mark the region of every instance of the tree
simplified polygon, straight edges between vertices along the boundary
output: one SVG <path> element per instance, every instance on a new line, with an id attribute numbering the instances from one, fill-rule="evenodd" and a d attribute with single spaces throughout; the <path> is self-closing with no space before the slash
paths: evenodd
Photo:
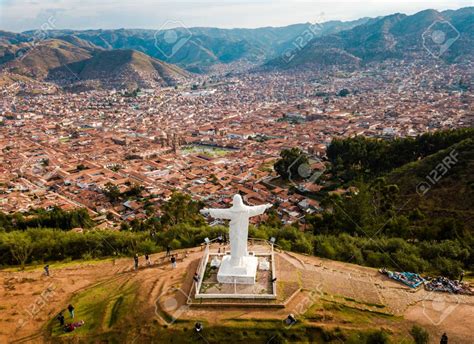
<path id="1" fill-rule="evenodd" d="M 410 333 L 414 339 L 415 343 L 418 344 L 427 344 L 429 341 L 429 334 L 426 330 L 419 326 L 415 325 L 414 325 L 410 331 Z"/>
<path id="2" fill-rule="evenodd" d="M 350 94 L 350 91 L 347 89 L 343 89 L 339 91 L 338 96 L 343 97 L 345 97 Z"/>
<path id="3" fill-rule="evenodd" d="M 108 197 L 111 202 L 115 202 L 119 200 L 121 195 L 121 193 L 118 186 L 110 182 L 107 182 L 105 185 L 104 190 L 104 194 Z"/>
<path id="4" fill-rule="evenodd" d="M 283 224 L 276 210 L 277 209 L 271 208 L 267 213 L 267 218 L 265 222 L 265 225 L 275 228 L 280 228 L 284 225 Z"/>
<path id="5" fill-rule="evenodd" d="M 474 137 L 474 128 L 461 128 L 463 129 L 450 130 L 424 134 L 415 138 L 404 138 L 389 140 L 384 140 L 359 136 L 333 140 L 327 150 L 327 155 L 332 164 L 336 166 L 338 170 L 344 171 L 344 175 L 351 177 L 346 179 L 352 179 L 360 175 L 372 176 L 376 176 L 408 163 L 428 156 L 462 141 L 466 139 Z"/>
<path id="6" fill-rule="evenodd" d="M 292 178 L 298 178 L 300 177 L 298 169 L 302 164 L 308 164 L 308 157 L 301 149 L 297 148 L 292 148 L 290 149 L 284 149 L 280 154 L 281 159 L 275 162 L 274 167 L 275 171 L 284 179 L 287 180 L 291 177 Z"/>
<path id="7" fill-rule="evenodd" d="M 6 240 L 8 246 L 9 246 L 12 257 L 20 264 L 22 270 L 23 270 L 26 262 L 30 256 L 33 250 L 33 246 L 32 241 L 30 237 L 27 233 L 15 231 L 8 233 Z"/>
<path id="8" fill-rule="evenodd" d="M 197 226 L 202 225 L 205 223 L 204 219 L 198 211 L 204 206 L 202 202 L 192 200 L 190 195 L 174 192 L 169 200 L 162 205 L 161 209 L 163 213 L 161 220 L 162 224 L 173 226 L 182 223 L 192 224 Z"/>
<path id="9" fill-rule="evenodd" d="M 138 184 L 133 184 L 125 193 L 124 191 L 124 196 L 128 197 L 126 198 L 132 197 L 136 197 L 140 196 L 140 195 L 145 188 L 142 186 Z"/>

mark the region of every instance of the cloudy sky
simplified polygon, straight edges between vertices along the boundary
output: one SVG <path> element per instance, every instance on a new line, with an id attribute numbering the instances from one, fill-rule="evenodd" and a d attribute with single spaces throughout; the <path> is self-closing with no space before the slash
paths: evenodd
<path id="1" fill-rule="evenodd" d="M 279 1 L 263 0 L 255 1 L 243 0 L 239 1 L 223 0 L 176 0 L 172 1 L 148 0 L 127 1 L 123 0 L 0 0 L 0 30 L 20 32 L 26 30 L 37 29 L 49 21 L 57 28 L 85 29 L 138 28 L 154 29 L 184 25 L 185 27 L 206 26 L 227 28 L 242 27 L 281 26 L 303 22 L 319 22 L 336 19 L 349 20 L 367 16 L 372 17 L 399 12 L 410 14 L 429 8 L 441 10 L 452 9 L 474 5 L 474 0 L 357 0 L 334 0 L 330 1 L 308 0 L 295 0 Z"/>

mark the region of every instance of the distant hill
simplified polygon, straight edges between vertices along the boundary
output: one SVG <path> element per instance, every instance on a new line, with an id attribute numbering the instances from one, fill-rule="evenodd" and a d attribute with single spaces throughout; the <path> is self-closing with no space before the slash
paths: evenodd
<path id="1" fill-rule="evenodd" d="M 180 28 L 169 30 L 120 29 L 114 30 L 56 30 L 48 31 L 49 37 L 71 41 L 68 37 L 73 37 L 90 43 L 96 47 L 108 50 L 117 49 L 131 49 L 143 52 L 153 57 L 169 63 L 175 64 L 194 72 L 202 72 L 212 65 L 243 60 L 254 63 L 261 63 L 270 58 L 277 56 L 293 44 L 294 39 L 302 34 L 311 26 L 310 22 L 282 27 L 265 27 L 253 29 L 186 28 Z M 369 18 L 363 18 L 358 20 L 346 22 L 338 21 L 331 21 L 318 24 L 311 37 L 334 33 L 367 22 Z M 4 33 L 9 42 L 18 41 L 19 37 L 14 37 L 9 33 Z M 28 31 L 18 35 L 22 37 L 31 37 L 35 31 Z M 2 35 L 0 31 L 0 42 Z"/>
<path id="2" fill-rule="evenodd" d="M 40 80 L 55 82 L 63 86 L 69 86 L 73 84 L 94 81 L 94 87 L 146 87 L 175 85 L 178 80 L 188 77 L 190 74 L 175 66 L 160 61 L 140 52 L 132 50 L 105 50 L 88 41 L 83 40 L 73 35 L 66 35 L 59 38 L 45 40 L 33 45 L 29 43 L 11 44 L 5 43 L 0 47 L 1 61 L 0 69 L 6 70 L 11 74 L 16 74 Z"/>
<path id="3" fill-rule="evenodd" d="M 3 63 L 0 67 L 8 70 L 14 73 L 31 77 L 41 80 L 46 78 L 50 70 L 65 65 L 86 59 L 92 57 L 93 49 L 84 49 L 84 48 L 59 39 L 50 39 L 41 42 L 33 46 L 27 43 L 23 43 L 16 45 L 5 45 L 0 51 L 4 53 L 0 59 Z"/>
<path id="4" fill-rule="evenodd" d="M 104 88 L 125 88 L 136 87 L 145 88 L 159 86 L 174 86 L 178 81 L 190 77 L 189 73 L 173 65 L 168 64 L 153 58 L 143 53 L 133 50 L 121 50 L 101 51 L 97 52 L 89 58 L 53 69 L 48 74 L 47 80 L 54 81 L 66 80 L 71 77 L 73 82 L 94 81 L 99 84 Z"/>
<path id="5" fill-rule="evenodd" d="M 26 35 L 19 33 L 8 32 L 6 31 L 0 30 L 0 46 L 4 44 L 16 44 L 29 41 L 31 38 L 27 35 Z"/>
<path id="6" fill-rule="evenodd" d="M 281 57 L 268 62 L 267 67 L 289 68 L 330 64 L 337 65 L 356 65 L 367 62 L 383 60 L 389 58 L 397 59 L 430 57 L 430 53 L 441 57 L 449 62 L 461 62 L 472 58 L 474 51 L 474 6 L 453 11 L 438 12 L 434 10 L 425 10 L 410 16 L 399 13 L 368 21 L 351 29 L 315 38 L 301 49 L 294 52 L 294 57 L 290 60 Z M 436 39 L 439 44 L 432 40 Z"/>
<path id="7" fill-rule="evenodd" d="M 102 50 L 102 48 L 90 42 L 73 35 L 63 35 L 65 36 L 61 36 L 55 37 L 58 39 L 67 42 L 71 43 L 73 45 L 84 49 L 93 51 L 98 50 Z"/>

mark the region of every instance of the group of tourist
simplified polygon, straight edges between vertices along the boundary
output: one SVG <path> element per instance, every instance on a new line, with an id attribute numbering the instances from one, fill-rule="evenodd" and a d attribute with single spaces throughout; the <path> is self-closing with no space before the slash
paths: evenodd
<path id="1" fill-rule="evenodd" d="M 75 309 L 73 305 L 69 304 L 67 308 L 71 321 L 70 323 L 66 323 L 66 319 L 64 315 L 64 309 L 59 313 L 56 318 L 58 320 L 59 324 L 65 332 L 72 332 L 77 328 L 83 326 L 85 322 L 81 320 L 77 322 L 71 322 L 74 318 L 75 314 Z M 170 257 L 170 262 L 173 269 L 177 267 L 177 260 L 175 255 L 171 253 L 171 248 L 168 244 L 166 253 L 166 257 Z M 134 259 L 134 269 L 138 271 L 139 263 L 139 258 L 138 254 L 135 254 Z M 151 266 L 151 261 L 150 257 L 148 253 L 144 254 L 145 260 L 147 266 Z M 44 276 L 50 276 L 50 270 L 48 264 L 44 266 Z"/>
<path id="2" fill-rule="evenodd" d="M 75 309 L 73 305 L 69 304 L 67 308 L 71 321 L 70 323 L 66 323 L 66 320 L 63 314 L 64 310 L 60 312 L 56 318 L 59 322 L 59 324 L 65 333 L 66 332 L 71 332 L 75 330 L 77 328 L 83 326 L 85 322 L 81 320 L 77 322 L 72 322 L 73 319 L 74 321 L 75 313 Z"/>
<path id="3" fill-rule="evenodd" d="M 219 245 L 227 244 L 227 237 L 225 233 L 223 234 L 219 234 L 218 238 L 217 239 L 217 243 L 218 241 Z"/>
<path id="4" fill-rule="evenodd" d="M 169 257 L 170 263 L 174 270 L 177 266 L 177 256 L 171 252 L 171 248 L 168 244 L 165 257 Z M 134 270 L 138 270 L 139 266 L 139 255 L 135 253 L 134 260 Z M 147 252 L 144 256 L 145 260 L 147 266 L 151 266 L 152 264 L 150 257 L 148 253 Z"/>

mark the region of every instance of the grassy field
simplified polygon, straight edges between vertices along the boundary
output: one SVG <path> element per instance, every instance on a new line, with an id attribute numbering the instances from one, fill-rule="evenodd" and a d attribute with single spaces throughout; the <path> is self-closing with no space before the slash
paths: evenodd
<path id="1" fill-rule="evenodd" d="M 132 312 L 135 302 L 136 293 L 138 286 L 136 283 L 124 281 L 120 278 L 116 278 L 97 285 L 83 292 L 76 295 L 72 298 L 70 303 L 75 306 L 75 317 L 74 322 L 82 320 L 85 322 L 85 326 L 81 327 L 70 333 L 65 333 L 59 325 L 57 321 L 54 319 L 47 325 L 52 337 L 79 337 L 88 336 L 92 334 L 105 334 L 112 330 L 116 326 L 122 328 L 127 328 L 126 323 L 128 318 Z M 64 311 L 67 323 L 71 322 L 68 312 Z"/>
<path id="2" fill-rule="evenodd" d="M 102 258 L 82 260 L 65 260 L 57 262 L 53 262 L 33 264 L 26 265 L 23 271 L 28 272 L 42 271 L 45 265 L 49 263 L 50 273 L 54 273 L 54 269 L 61 269 L 67 267 L 79 267 L 82 265 L 101 264 L 105 262 L 111 261 L 115 258 L 109 257 L 111 258 Z M 21 266 L 11 266 L 1 269 L 0 271 L 9 272 L 16 272 L 21 270 Z"/>
<path id="3" fill-rule="evenodd" d="M 204 146 L 192 145 L 194 146 L 189 146 L 182 149 L 182 153 L 185 155 L 193 154 L 194 155 L 202 155 L 206 156 L 211 157 L 211 158 L 224 156 L 233 151 L 230 150 L 216 147 Z"/>

